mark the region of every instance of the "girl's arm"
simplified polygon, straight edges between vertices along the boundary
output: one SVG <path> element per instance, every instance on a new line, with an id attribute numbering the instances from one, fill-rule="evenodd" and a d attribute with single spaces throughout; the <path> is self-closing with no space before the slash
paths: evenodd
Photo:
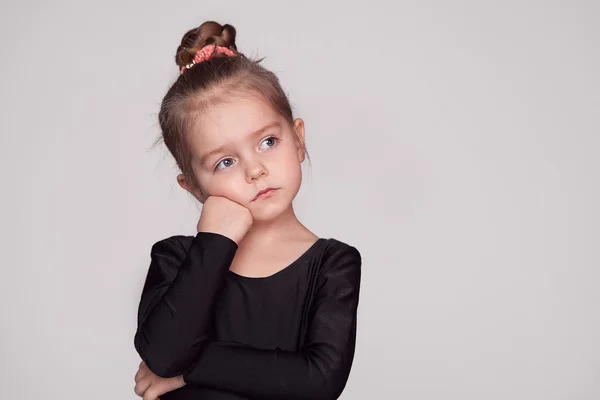
<path id="1" fill-rule="evenodd" d="M 270 350 L 263 350 L 232 343 L 209 341 L 203 349 L 195 366 L 183 375 L 184 381 L 190 385 L 231 391 L 247 397 L 259 399 L 337 399 L 345 386 L 349 375 L 354 355 L 356 332 L 356 323 L 361 271 L 361 256 L 355 248 L 348 246 L 338 252 L 324 265 L 317 289 L 315 301 L 310 313 L 310 319 L 304 347 L 298 352 L 284 351 L 280 349 Z"/>
<path id="2" fill-rule="evenodd" d="M 181 375 L 193 365 L 200 355 L 201 347 L 208 339 L 209 326 L 213 304 L 237 250 L 237 243 L 224 235 L 200 231 L 193 239 L 190 246 L 186 246 L 182 236 L 174 236 L 155 243 L 151 250 L 151 261 L 142 293 L 138 311 L 138 325 L 134 340 L 135 348 L 150 370 L 160 377 L 173 377 Z"/>

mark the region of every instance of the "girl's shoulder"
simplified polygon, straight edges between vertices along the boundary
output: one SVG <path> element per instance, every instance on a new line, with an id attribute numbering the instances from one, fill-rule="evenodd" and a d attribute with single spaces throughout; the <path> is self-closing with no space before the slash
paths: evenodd
<path id="1" fill-rule="evenodd" d="M 322 264 L 322 269 L 334 268 L 334 267 L 342 265 L 348 265 L 360 269 L 362 262 L 362 257 L 360 251 L 354 246 L 341 240 L 334 238 L 320 238 L 319 241 L 321 243 L 320 250 L 320 264 Z"/>
<path id="2" fill-rule="evenodd" d="M 160 247 L 167 247 L 176 249 L 179 248 L 185 250 L 189 248 L 195 236 L 181 235 L 174 235 L 162 239 L 153 244 L 153 248 Z"/>
<path id="3" fill-rule="evenodd" d="M 323 242 L 323 245 L 326 250 L 331 253 L 342 252 L 355 252 L 360 254 L 357 248 L 350 244 L 341 240 L 334 238 L 320 238 L 319 241 Z"/>

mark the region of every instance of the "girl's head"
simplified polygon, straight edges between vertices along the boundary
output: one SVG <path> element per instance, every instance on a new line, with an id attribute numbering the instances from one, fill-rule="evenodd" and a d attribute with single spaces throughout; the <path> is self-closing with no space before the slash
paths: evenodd
<path id="1" fill-rule="evenodd" d="M 230 25 L 222 25 L 209 21 L 189 31 L 184 35 L 176 53 L 176 62 L 182 73 L 163 99 L 159 115 L 162 138 L 181 170 L 177 178 L 179 184 L 201 202 L 210 196 L 224 196 L 248 208 L 256 221 L 266 221 L 274 218 L 289 208 L 300 187 L 302 177 L 301 164 L 305 159 L 304 126 L 302 119 L 294 119 L 289 102 L 276 76 L 253 60 L 238 52 L 235 44 L 236 30 Z M 208 59 L 193 65 L 195 54 L 207 46 L 219 46 L 232 51 L 216 52 Z M 266 188 L 278 188 L 271 197 L 255 200 L 258 192 Z"/>

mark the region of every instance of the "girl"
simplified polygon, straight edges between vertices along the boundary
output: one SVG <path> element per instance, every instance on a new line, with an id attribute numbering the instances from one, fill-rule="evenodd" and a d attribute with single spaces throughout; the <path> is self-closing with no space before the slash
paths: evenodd
<path id="1" fill-rule="evenodd" d="M 354 355 L 361 269 L 361 254 L 353 247 L 334 239 L 319 238 L 300 223 L 293 210 L 292 202 L 301 185 L 301 163 L 305 160 L 304 125 L 302 119 L 293 119 L 290 105 L 275 75 L 237 51 L 235 28 L 209 21 L 185 34 L 175 56 L 181 74 L 163 99 L 159 116 L 163 139 L 181 170 L 177 182 L 203 205 L 196 236 L 173 236 L 155 243 L 151 250 L 151 260 L 139 306 L 135 348 L 143 360 L 135 377 L 135 392 L 145 400 L 214 399 L 337 399 L 346 385 Z"/>

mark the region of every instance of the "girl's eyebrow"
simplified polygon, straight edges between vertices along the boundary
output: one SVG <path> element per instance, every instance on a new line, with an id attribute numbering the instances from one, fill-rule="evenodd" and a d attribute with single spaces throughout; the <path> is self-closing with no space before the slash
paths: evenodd
<path id="1" fill-rule="evenodd" d="M 261 135 L 261 134 L 270 129 L 281 126 L 279 122 L 272 122 L 254 132 L 250 133 L 248 136 L 252 138 L 252 137 Z"/>
<path id="2" fill-rule="evenodd" d="M 203 165 L 209 158 L 215 154 L 223 152 L 223 150 L 227 148 L 228 144 L 226 143 L 206 153 L 201 157 L 200 162 Z M 257 136 L 272 128 L 279 127 L 281 123 L 277 122 L 273 122 L 249 134 L 248 137 L 252 137 Z"/>

